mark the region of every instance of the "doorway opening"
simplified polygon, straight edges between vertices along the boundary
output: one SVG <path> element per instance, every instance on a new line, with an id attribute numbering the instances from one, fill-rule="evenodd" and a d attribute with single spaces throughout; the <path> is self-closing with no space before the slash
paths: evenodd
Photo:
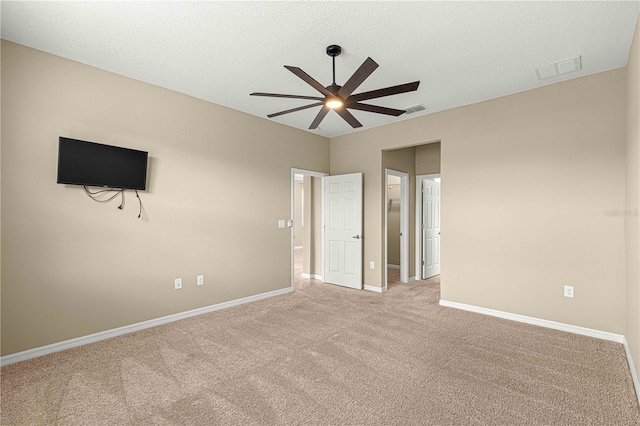
<path id="1" fill-rule="evenodd" d="M 421 218 L 421 207 L 422 203 L 421 184 L 417 177 L 439 178 L 441 171 L 441 141 L 435 141 L 382 151 L 381 186 L 381 198 L 382 234 L 381 248 L 382 256 L 381 271 L 382 291 L 404 283 L 412 285 L 417 285 L 422 283 L 411 284 L 416 280 L 422 281 L 422 275 L 421 270 L 422 264 L 421 243 L 422 245 L 421 222 L 417 219 Z M 387 213 L 390 206 L 387 197 L 388 190 L 386 172 L 388 170 L 402 171 L 408 174 L 408 209 L 408 229 L 407 233 L 408 255 L 408 281 L 397 279 L 399 270 L 386 268 L 387 264 L 395 265 L 392 261 L 387 261 L 388 250 L 387 243 Z M 439 275 L 434 279 L 439 282 Z M 392 272 L 391 279 L 388 274 Z M 395 203 L 392 208 L 396 208 Z"/>
<path id="2" fill-rule="evenodd" d="M 308 285 L 314 282 L 319 283 L 323 280 L 322 274 L 323 256 L 322 227 L 323 220 L 322 205 L 322 179 L 329 174 L 301 169 L 291 169 L 291 217 L 293 221 L 291 228 L 291 286 L 300 285 Z"/>
<path id="3" fill-rule="evenodd" d="M 409 174 L 404 172 L 385 168 L 385 257 L 386 261 L 385 270 L 384 291 L 388 289 L 389 278 L 391 275 L 393 283 L 399 281 L 403 283 L 409 283 L 409 183 Z"/>

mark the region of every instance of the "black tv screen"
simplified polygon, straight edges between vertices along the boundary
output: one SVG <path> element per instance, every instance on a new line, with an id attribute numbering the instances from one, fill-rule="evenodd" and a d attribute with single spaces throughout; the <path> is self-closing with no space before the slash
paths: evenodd
<path id="1" fill-rule="evenodd" d="M 112 188 L 146 190 L 146 176 L 148 152 L 78 140 L 59 136 L 58 167 L 57 183 L 64 184 L 105 187 Z"/>

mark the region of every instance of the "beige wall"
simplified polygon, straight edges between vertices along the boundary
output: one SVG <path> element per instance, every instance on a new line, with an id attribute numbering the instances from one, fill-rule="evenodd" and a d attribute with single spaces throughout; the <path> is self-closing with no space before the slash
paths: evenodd
<path id="1" fill-rule="evenodd" d="M 416 146 L 415 150 L 416 156 L 416 175 L 435 174 L 441 173 L 440 172 L 441 143 L 438 142 L 434 143 Z"/>
<path id="2" fill-rule="evenodd" d="M 329 164 L 328 140 L 319 136 L 41 52 L 2 41 L 2 189 L 2 356 L 12 353 L 171 314 L 283 288 L 290 287 L 290 228 L 277 229 L 277 219 L 289 219 L 291 167 L 328 172 Z M 124 210 L 117 210 L 117 202 L 104 205 L 89 200 L 78 186 L 56 185 L 57 147 L 59 135 L 150 151 L 148 190 L 141 193 L 145 214 L 139 221 L 136 196 L 129 192 Z M 182 276 L 184 289 L 173 290 L 173 279 Z M 205 285 L 197 288 L 195 284 L 197 274 L 205 274 Z"/>
<path id="3" fill-rule="evenodd" d="M 442 259 L 441 290 L 443 299 L 617 333 L 624 333 L 624 219 L 606 216 L 606 210 L 624 209 L 626 93 L 625 69 L 596 74 L 521 93 L 346 135 L 331 140 L 331 174 L 364 172 L 364 262 L 375 261 L 380 264 L 383 256 L 382 243 L 382 151 L 431 142 L 441 142 L 442 203 Z M 364 269 L 364 282 L 369 285 L 383 286 L 381 270 Z M 562 296 L 564 284 L 574 285 L 576 297 L 571 300 Z"/>
<path id="4" fill-rule="evenodd" d="M 183 311 L 289 286 L 289 231 L 276 228 L 276 220 L 289 218 L 291 167 L 328 172 L 331 159 L 331 174 L 364 172 L 364 265 L 376 261 L 376 270 L 364 269 L 365 284 L 383 286 L 383 151 L 440 141 L 443 190 L 442 298 L 626 335 L 637 366 L 640 362 L 639 239 L 637 216 L 606 215 L 616 210 L 634 211 L 639 205 L 638 30 L 627 69 L 607 72 L 331 139 L 331 156 L 324 138 L 14 44 L 2 41 L 2 155 L 1 160 L 2 220 L 2 355 Z M 125 211 L 92 202 L 77 187 L 56 185 L 57 137 L 62 135 L 150 151 L 149 189 L 141 194 L 145 209 L 144 219 L 138 221 L 136 199 L 129 194 Z M 421 147 L 415 148 L 415 174 L 436 173 L 431 165 L 421 168 Z M 562 285 L 576 285 L 576 299 L 562 298 Z M 183 277 L 184 289 L 173 291 L 174 277 Z M 197 273 L 207 276 L 204 287 L 194 286 Z M 249 198 L 260 210 L 243 205 Z M 255 282 L 256 272 L 270 279 Z M 263 192 L 264 184 L 275 189 Z"/>
<path id="5" fill-rule="evenodd" d="M 638 210 L 640 206 L 640 148 L 640 50 L 640 21 L 638 22 L 627 68 L 627 134 L 626 157 L 626 210 L 625 215 L 626 269 L 626 328 L 625 335 L 634 360 L 636 369 L 640 368 L 640 247 L 640 231 L 638 221 Z"/>

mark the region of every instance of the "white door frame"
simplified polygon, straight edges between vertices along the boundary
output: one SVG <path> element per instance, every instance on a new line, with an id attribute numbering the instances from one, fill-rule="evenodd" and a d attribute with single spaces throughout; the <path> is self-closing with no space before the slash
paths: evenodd
<path id="1" fill-rule="evenodd" d="M 416 258 L 415 266 L 416 268 L 415 273 L 416 273 L 415 277 L 420 280 L 423 279 L 422 272 L 422 231 L 421 227 L 422 213 L 422 180 L 432 180 L 436 178 L 441 178 L 441 173 L 436 174 L 428 174 L 416 176 L 416 215 L 415 213 L 416 224 L 415 228 L 416 234 L 416 246 L 415 250 Z"/>
<path id="2" fill-rule="evenodd" d="M 409 174 L 404 172 L 386 168 L 385 171 L 385 195 L 384 212 L 385 212 L 384 221 L 384 291 L 387 291 L 388 275 L 388 208 L 388 194 L 389 176 L 396 176 L 401 178 L 400 220 L 400 230 L 401 234 L 400 243 L 400 281 L 404 283 L 409 283 L 409 231 L 408 227 L 409 223 Z"/>
<path id="3" fill-rule="evenodd" d="M 291 171 L 291 204 L 290 217 L 292 221 L 295 216 L 295 175 L 300 174 L 311 177 L 323 178 L 330 175 L 327 173 L 302 169 L 292 168 Z M 294 289 L 295 263 L 295 259 L 294 255 L 295 251 L 294 246 L 294 227 L 290 226 L 290 248 L 291 270 L 290 272 L 291 288 Z M 324 266 L 324 237 L 322 240 L 322 263 Z M 324 228 L 324 210 L 321 203 L 322 219 L 322 228 Z M 323 202 L 321 198 L 320 202 Z"/>

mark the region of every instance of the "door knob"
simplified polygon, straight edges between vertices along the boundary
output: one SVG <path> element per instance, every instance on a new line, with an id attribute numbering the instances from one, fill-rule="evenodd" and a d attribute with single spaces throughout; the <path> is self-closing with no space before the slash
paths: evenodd
<path id="1" fill-rule="evenodd" d="M 354 236 L 351 238 L 360 239 L 360 235 L 355 235 L 357 236 Z"/>

